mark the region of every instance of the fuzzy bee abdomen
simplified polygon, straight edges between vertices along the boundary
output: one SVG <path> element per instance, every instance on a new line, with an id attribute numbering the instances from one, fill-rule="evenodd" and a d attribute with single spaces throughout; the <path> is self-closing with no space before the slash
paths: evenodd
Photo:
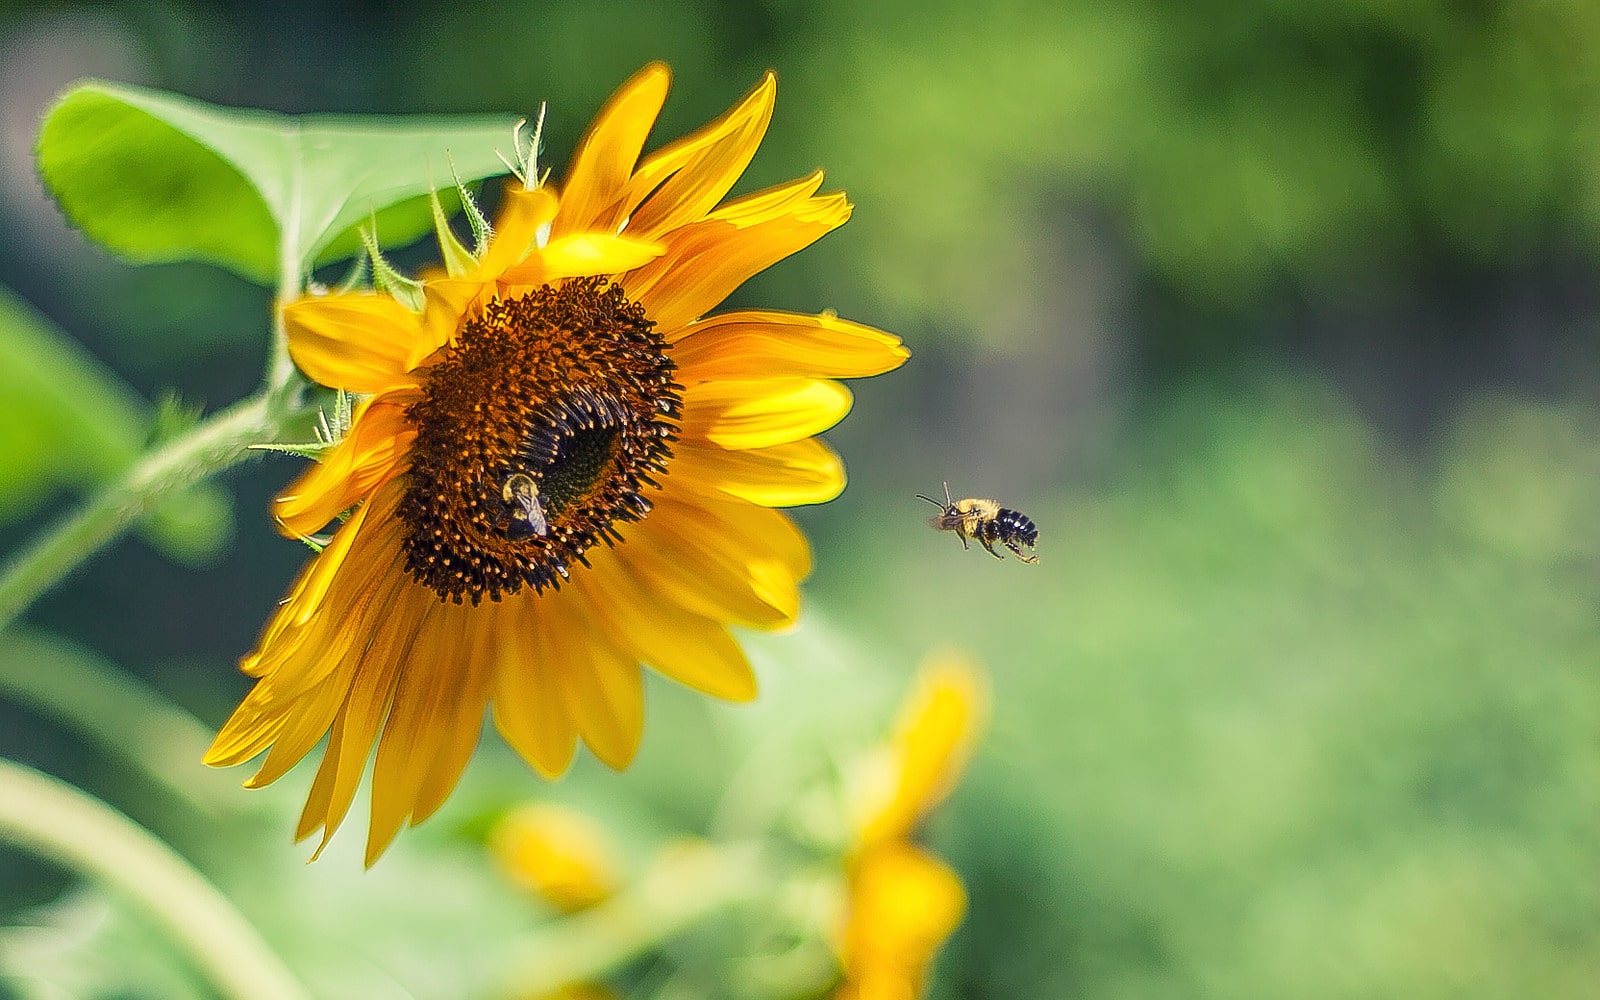
<path id="1" fill-rule="evenodd" d="M 996 518 L 986 526 L 993 533 L 992 540 L 1009 541 L 1032 547 L 1036 545 L 1038 532 L 1034 523 L 1025 515 L 1018 511 L 1008 508 L 1002 508 Z"/>

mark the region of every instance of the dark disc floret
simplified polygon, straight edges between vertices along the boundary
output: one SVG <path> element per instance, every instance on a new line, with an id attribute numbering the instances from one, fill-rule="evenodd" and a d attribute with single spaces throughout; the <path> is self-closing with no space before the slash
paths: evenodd
<path id="1" fill-rule="evenodd" d="M 404 545 L 408 572 L 445 600 L 497 600 L 529 584 L 538 590 L 557 585 L 596 543 L 620 541 L 617 524 L 642 519 L 652 508 L 644 494 L 670 458 L 683 389 L 673 379 L 674 367 L 644 310 L 603 278 L 586 278 L 488 304 L 439 355 L 425 378 L 422 397 L 406 411 L 417 430 L 400 516 L 406 524 Z"/>

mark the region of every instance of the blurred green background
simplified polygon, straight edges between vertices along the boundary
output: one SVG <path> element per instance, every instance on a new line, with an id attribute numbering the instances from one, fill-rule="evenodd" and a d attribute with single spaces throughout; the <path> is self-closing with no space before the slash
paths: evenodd
<path id="1" fill-rule="evenodd" d="M 842 231 L 748 283 L 733 302 L 839 313 L 904 335 L 916 355 L 902 372 L 857 386 L 856 412 L 829 438 L 846 454 L 853 485 L 838 502 L 797 513 L 818 548 L 808 623 L 794 638 L 757 641 L 769 690 L 756 708 L 711 707 L 655 684 L 640 765 L 620 778 L 585 760 L 566 784 L 548 789 L 487 740 L 460 813 L 546 792 L 633 804 L 630 821 L 696 828 L 749 720 L 858 710 L 881 717 L 925 650 L 949 642 L 971 649 L 993 672 L 994 722 L 985 749 L 931 834 L 969 884 L 971 911 L 941 960 L 935 997 L 1583 997 L 1600 981 L 1600 54 L 1600 6 L 1586 0 L 1115 2 L 524 3 L 469 0 L 451 6 L 157 3 L 136 5 L 0 4 L 0 282 L 39 311 L 9 320 L 0 380 L 0 538 L 7 552 L 131 455 L 163 394 L 218 408 L 255 388 L 266 348 L 268 295 L 215 268 L 123 266 L 65 227 L 30 166 L 37 118 L 64 84 L 88 74 L 167 88 L 215 102 L 290 111 L 527 113 L 548 99 L 548 159 L 558 165 L 611 88 L 649 59 L 670 61 L 677 78 L 656 141 L 703 123 L 775 67 L 779 110 L 743 190 L 825 167 L 858 208 Z M 296 466 L 273 458 L 228 475 L 226 486 L 106 553 L 35 607 L 27 619 L 135 673 L 212 724 L 246 688 L 233 667 L 306 553 L 269 530 L 264 504 Z M 452 881 L 422 859 L 452 857 L 469 822 L 439 820 L 362 878 L 350 850 L 255 892 L 254 913 L 273 934 L 315 934 L 320 897 L 357 896 L 390 919 L 443 927 L 467 911 L 485 924 L 510 904 L 481 871 Z M 16 704 L 0 703 L 0 751 L 85 786 L 178 843 L 248 899 L 251 864 L 291 855 L 281 816 L 225 840 L 177 822 L 169 799 L 115 756 Z M 947 479 L 956 494 L 993 496 L 1038 522 L 1041 566 L 999 562 L 926 529 L 920 500 Z M 0 922 L 58 899 L 66 876 L 0 850 Z M 127 423 L 84 418 L 50 379 L 78 364 L 115 376 Z M 84 350 L 40 365 L 39 329 L 66 330 Z M 363 961 L 401 961 L 373 944 Z"/>

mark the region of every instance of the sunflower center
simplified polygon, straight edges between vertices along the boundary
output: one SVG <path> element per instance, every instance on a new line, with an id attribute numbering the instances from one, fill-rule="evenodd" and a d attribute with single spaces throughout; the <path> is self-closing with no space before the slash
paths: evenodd
<path id="1" fill-rule="evenodd" d="M 673 366 L 643 309 L 602 278 L 587 278 L 544 287 L 521 297 L 490 302 L 430 368 L 421 397 L 407 412 L 417 431 L 406 493 L 401 505 L 408 572 L 445 600 L 497 600 L 528 585 L 540 591 L 569 577 L 573 563 L 587 564 L 584 552 L 598 542 L 620 542 L 616 523 L 642 519 L 652 507 L 643 494 L 670 457 L 681 400 Z"/>

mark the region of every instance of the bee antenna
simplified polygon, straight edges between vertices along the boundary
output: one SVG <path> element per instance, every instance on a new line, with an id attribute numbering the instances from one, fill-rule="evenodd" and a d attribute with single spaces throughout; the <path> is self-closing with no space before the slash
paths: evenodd
<path id="1" fill-rule="evenodd" d="M 924 500 L 942 508 L 946 506 L 935 499 L 922 494 L 915 494 L 916 498 Z"/>
<path id="2" fill-rule="evenodd" d="M 947 480 L 944 484 L 944 491 L 946 495 L 946 506 L 949 506 L 953 504 L 951 496 Z"/>

